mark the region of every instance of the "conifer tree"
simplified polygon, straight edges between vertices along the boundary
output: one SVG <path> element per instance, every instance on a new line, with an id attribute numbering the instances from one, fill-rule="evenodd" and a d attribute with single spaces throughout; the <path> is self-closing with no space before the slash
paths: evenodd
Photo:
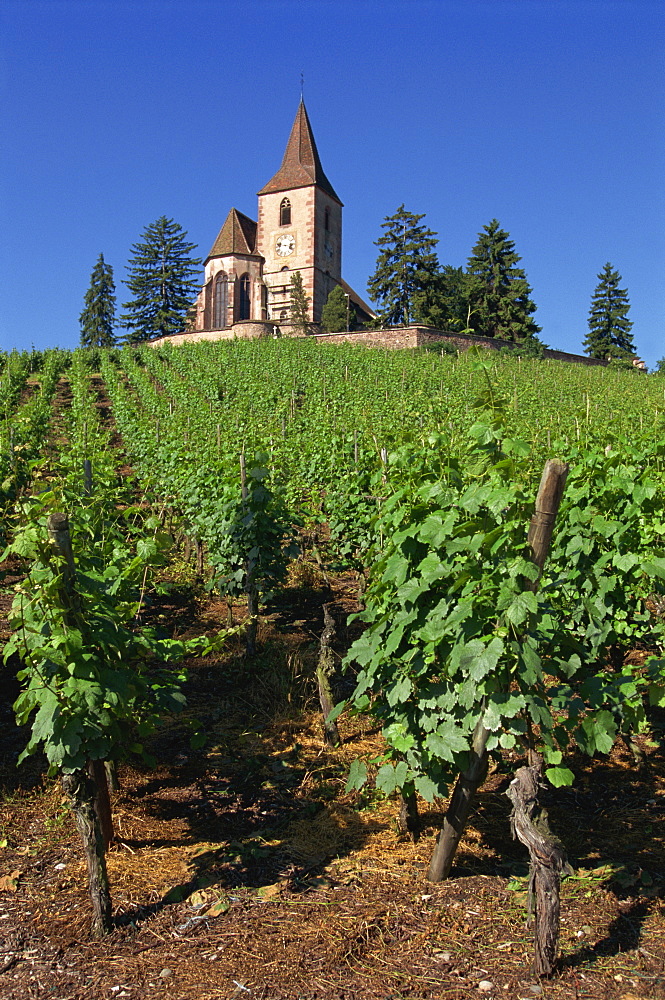
<path id="1" fill-rule="evenodd" d="M 593 358 L 603 359 L 622 358 L 635 353 L 631 331 L 633 324 L 628 317 L 630 306 L 626 290 L 619 287 L 621 276 L 608 261 L 598 276 L 599 282 L 592 297 L 588 321 L 589 332 L 584 341 L 584 351 Z"/>
<path id="2" fill-rule="evenodd" d="M 386 218 L 382 225 L 385 232 L 374 244 L 380 248 L 375 271 L 368 281 L 369 294 L 379 307 L 379 321 L 385 325 L 408 324 L 412 322 L 429 322 L 433 307 L 436 303 L 439 271 L 439 262 L 434 249 L 437 244 L 436 233 L 420 224 L 425 214 L 415 215 L 407 211 L 402 203 L 394 215 Z"/>
<path id="3" fill-rule="evenodd" d="M 309 298 L 305 292 L 301 272 L 296 270 L 291 276 L 290 303 L 290 312 L 291 336 L 303 336 L 311 333 L 311 326 L 309 318 Z"/>
<path id="4" fill-rule="evenodd" d="M 336 285 L 331 291 L 323 308 L 321 318 L 321 326 L 324 331 L 332 333 L 355 329 L 356 313 L 348 295 L 340 285 Z"/>
<path id="5" fill-rule="evenodd" d="M 127 286 L 134 297 L 122 306 L 128 311 L 121 318 L 129 333 L 126 338 L 128 343 L 139 343 L 153 338 L 180 333 L 185 329 L 187 316 L 199 286 L 197 275 L 202 262 L 190 255 L 197 247 L 185 240 L 187 233 L 173 220 L 162 216 L 146 228 L 142 235 L 142 241 L 132 245 L 133 257 L 129 260 Z"/>
<path id="6" fill-rule="evenodd" d="M 481 232 L 467 264 L 467 272 L 472 278 L 469 302 L 469 325 L 475 334 L 516 342 L 534 338 L 541 328 L 531 318 L 536 309 L 535 303 L 530 298 L 531 291 L 524 270 L 516 265 L 522 258 L 515 252 L 514 245 L 508 233 L 500 228 L 498 220 L 494 219 Z"/>
<path id="7" fill-rule="evenodd" d="M 103 254 L 100 254 L 91 274 L 90 285 L 84 297 L 84 309 L 80 315 L 81 347 L 113 347 L 117 341 L 114 333 L 115 319 L 115 307 L 116 301 L 112 266 L 105 263 Z"/>
<path id="8" fill-rule="evenodd" d="M 454 332 L 460 332 L 473 333 L 470 323 L 471 306 L 470 301 L 473 279 L 462 267 L 456 267 L 452 265 L 443 265 L 440 276 L 437 300 L 442 316 L 441 328 Z"/>

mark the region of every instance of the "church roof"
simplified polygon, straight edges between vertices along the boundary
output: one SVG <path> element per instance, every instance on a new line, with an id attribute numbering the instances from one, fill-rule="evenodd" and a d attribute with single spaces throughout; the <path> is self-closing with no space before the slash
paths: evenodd
<path id="1" fill-rule="evenodd" d="M 304 103 L 301 99 L 279 171 L 272 178 L 257 194 L 263 194 L 307 186 L 316 185 L 342 205 L 339 199 L 323 170 Z"/>
<path id="2" fill-rule="evenodd" d="M 246 255 L 255 255 L 257 223 L 233 207 L 229 213 L 215 241 L 207 259 L 238 253 Z"/>
<path id="3" fill-rule="evenodd" d="M 363 313 L 370 319 L 375 318 L 376 314 L 372 308 L 361 298 L 347 282 L 343 280 L 340 280 L 340 284 L 344 292 L 349 294 L 352 302 L 357 306 L 361 313 Z"/>

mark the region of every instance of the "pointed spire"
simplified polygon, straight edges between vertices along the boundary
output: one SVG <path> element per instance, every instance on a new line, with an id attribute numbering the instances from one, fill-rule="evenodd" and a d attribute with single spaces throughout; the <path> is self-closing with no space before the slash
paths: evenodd
<path id="1" fill-rule="evenodd" d="M 258 193 L 263 194 L 307 186 L 316 185 L 341 204 L 340 200 L 326 176 L 323 170 L 302 97 L 286 148 L 280 169 L 273 177 Z"/>
<path id="2" fill-rule="evenodd" d="M 257 223 L 233 207 L 229 213 L 215 241 L 207 259 L 238 253 L 246 255 L 255 255 L 255 250 Z"/>

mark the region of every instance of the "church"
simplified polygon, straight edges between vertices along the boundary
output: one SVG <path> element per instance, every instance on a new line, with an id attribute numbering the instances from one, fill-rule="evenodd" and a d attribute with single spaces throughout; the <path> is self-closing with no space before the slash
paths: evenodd
<path id="1" fill-rule="evenodd" d="M 205 280 L 196 302 L 194 324 L 195 331 L 228 331 L 229 336 L 257 336 L 269 334 L 276 325 L 289 331 L 291 275 L 299 270 L 309 302 L 309 319 L 315 325 L 320 323 L 322 310 L 332 289 L 339 284 L 361 322 L 374 316 L 371 308 L 342 280 L 342 203 L 323 170 L 304 103 L 301 99 L 279 170 L 258 193 L 258 222 L 232 207 L 205 261 Z"/>

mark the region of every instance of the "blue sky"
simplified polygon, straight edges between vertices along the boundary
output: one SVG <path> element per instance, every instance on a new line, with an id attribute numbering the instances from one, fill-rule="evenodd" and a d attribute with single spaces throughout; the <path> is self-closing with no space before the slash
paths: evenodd
<path id="1" fill-rule="evenodd" d="M 619 270 L 629 295 L 636 348 L 651 365 L 665 353 L 665 4 L 660 0 L 444 0 L 159 0 L 4 0 L 0 17 L 0 121 L 3 139 L 0 157 L 0 348 L 75 347 L 81 334 L 78 321 L 93 265 L 101 251 L 114 269 L 119 307 L 127 298 L 125 265 L 144 228 L 163 214 L 179 222 L 205 257 L 231 205 L 256 219 L 256 193 L 278 169 L 299 100 L 302 72 L 305 100 L 325 171 L 344 204 L 343 274 L 362 296 L 376 260 L 381 221 L 403 203 L 438 233 L 441 264 L 464 265 L 481 229 L 495 216 L 510 234 L 532 287 L 543 341 L 562 350 L 581 351 L 591 296 L 605 261 Z"/>

